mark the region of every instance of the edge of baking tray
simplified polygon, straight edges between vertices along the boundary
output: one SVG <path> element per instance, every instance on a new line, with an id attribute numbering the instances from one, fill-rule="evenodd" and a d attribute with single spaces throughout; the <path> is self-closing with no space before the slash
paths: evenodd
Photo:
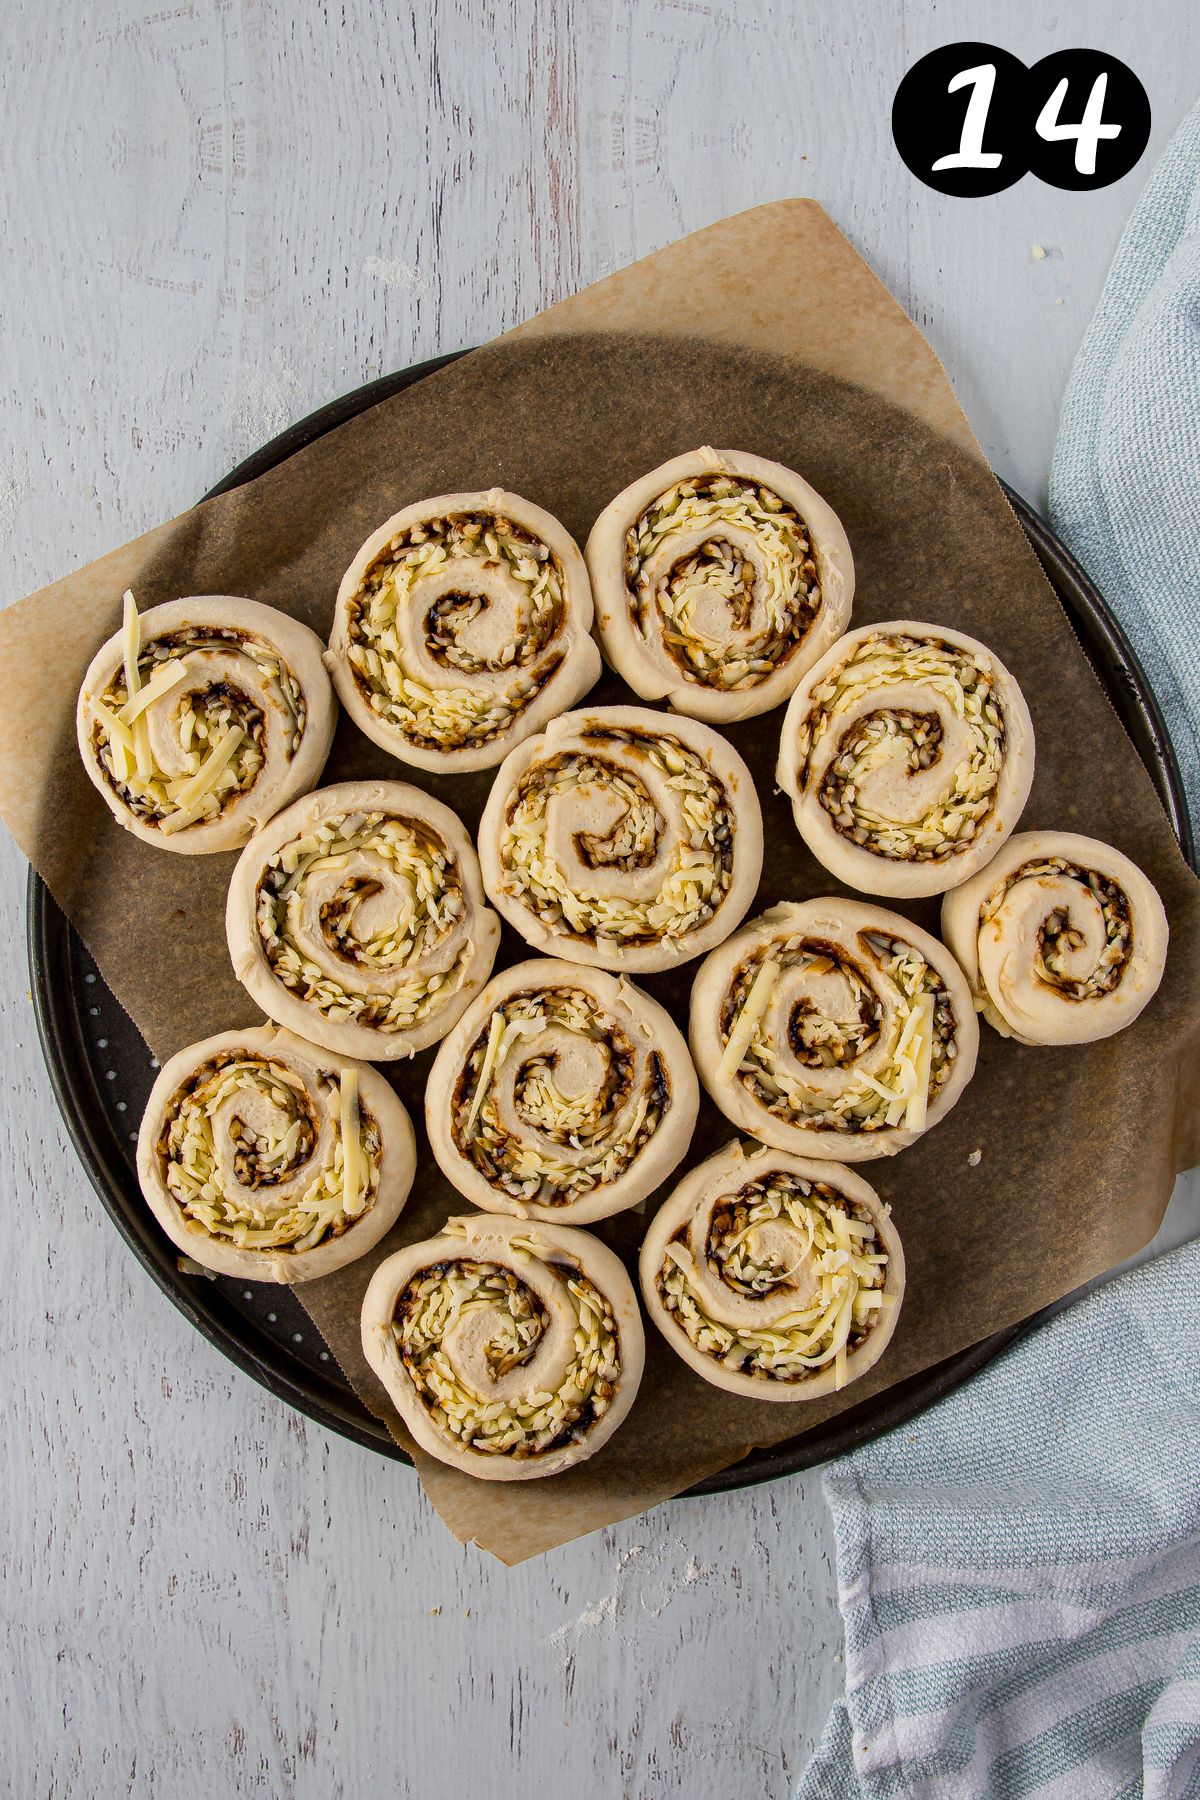
<path id="1" fill-rule="evenodd" d="M 28 959 L 39 1040 L 58 1106 L 79 1159 L 118 1232 L 146 1271 L 193 1327 L 218 1350 L 268 1391 L 323 1426 L 367 1448 L 406 1463 L 411 1459 L 352 1393 L 310 1371 L 290 1374 L 273 1344 L 265 1354 L 252 1324 L 214 1287 L 203 1293 L 178 1271 L 176 1255 L 128 1187 L 122 1152 L 98 1094 L 76 1012 L 68 1005 L 70 925 L 33 868 L 28 880 Z M 1196 868 L 1195 842 L 1179 769 L 1162 715 L 1133 647 L 1087 574 L 1026 500 L 1001 483 L 1074 631 L 1147 768 L 1187 861 Z M 1034 1318 L 991 1336 L 782 1445 L 755 1451 L 688 1491 L 697 1496 L 757 1484 L 822 1464 L 908 1421 L 964 1382 L 1031 1327 Z M 204 496 L 206 500 L 244 485 L 363 411 L 457 360 L 466 350 L 445 354 L 369 383 L 300 420 L 249 456 Z"/>
<path id="2" fill-rule="evenodd" d="M 99 1096 L 77 1014 L 63 999 L 72 989 L 68 947 L 73 928 L 32 866 L 27 881 L 27 952 L 38 1037 L 57 1106 L 79 1160 L 113 1224 L 137 1260 L 185 1318 L 214 1347 L 267 1390 L 314 1419 L 367 1448 L 382 1448 L 375 1434 L 386 1429 L 363 1409 L 353 1394 L 307 1370 L 298 1379 L 256 1350 L 253 1328 L 212 1282 L 180 1274 L 177 1250 L 154 1225 L 153 1216 L 140 1201 L 135 1182 L 128 1188 L 122 1151 Z"/>

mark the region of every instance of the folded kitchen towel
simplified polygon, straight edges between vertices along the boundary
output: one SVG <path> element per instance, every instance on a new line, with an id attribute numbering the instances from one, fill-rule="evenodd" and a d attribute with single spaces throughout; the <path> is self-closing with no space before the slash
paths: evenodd
<path id="1" fill-rule="evenodd" d="M 845 1637 L 846 1691 L 798 1788 L 799 1800 L 1001 1800 L 1035 1794 L 1046 1800 L 1200 1799 L 1200 1240 L 1123 1275 L 1048 1321 L 920 1419 L 846 1458 L 827 1473 Z M 1193 821 L 1200 822 L 1200 107 L 1195 109 L 1160 161 L 1126 231 L 1069 384 L 1051 482 L 1051 521 L 1112 603 L 1156 690 L 1177 752 Z"/>
<path id="2" fill-rule="evenodd" d="M 1159 1800 L 1200 1795 L 1200 1243 L 1196 1240 L 1116 1279 L 1033 1331 L 966 1385 L 919 1418 L 834 1465 L 824 1480 L 836 1534 L 839 1599 L 845 1627 L 846 1687 L 798 1789 L 799 1800 L 1001 1800 L 1032 1794 L 1055 1800 L 1099 1800 L 1144 1794 Z"/>
<path id="3" fill-rule="evenodd" d="M 1200 105 L 1185 120 L 1155 169 L 1119 245 L 1100 304 L 1080 351 L 1067 390 L 1050 484 L 1050 521 L 1110 601 L 1151 679 L 1179 758 L 1194 826 L 1200 827 L 1200 216 Z"/>

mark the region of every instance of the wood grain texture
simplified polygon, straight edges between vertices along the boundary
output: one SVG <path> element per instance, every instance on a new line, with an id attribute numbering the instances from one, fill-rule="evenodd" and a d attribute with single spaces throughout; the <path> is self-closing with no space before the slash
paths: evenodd
<path id="1" fill-rule="evenodd" d="M 433 1 L 419 9 L 233 0 L 82 9 L 66 0 L 9 0 L 0 70 L 6 229 L 0 268 L 0 528 L 9 600 L 179 510 L 265 437 L 329 397 L 400 364 L 489 336 L 635 257 L 738 208 L 794 192 L 817 196 L 931 337 L 997 469 L 1040 501 L 1063 384 L 1118 233 L 1156 152 L 1191 99 L 1185 0 L 1156 0 L 1152 33 L 1116 0 L 1077 1 L 1020 22 L 1003 0 L 911 0 L 876 10 L 783 0 Z M 8 1376 L 0 1494 L 7 1679 L 0 1684 L 0 1776 L 12 1795 L 203 1797 L 231 1793 L 324 1799 L 373 1791 L 455 1797 L 482 1781 L 495 1792 L 648 1796 L 788 1793 L 839 1682 L 838 1631 L 827 1526 L 815 1475 L 744 1494 L 675 1505 L 510 1572 L 449 1540 L 408 1474 L 287 1413 L 194 1335 L 125 1253 L 72 1158 L 38 1054 L 23 962 L 23 865 L 8 845 L 0 856 L 0 1030 L 6 1091 L 0 1145 L 8 1201 L 32 1221 L 9 1265 L 0 1341 Z M 891 151 L 887 112 L 900 73 L 925 49 L 963 37 L 990 39 L 1030 60 L 1079 41 L 1116 51 L 1149 87 L 1156 122 L 1149 155 L 1125 181 L 1094 195 L 1065 194 L 1028 180 L 987 202 L 944 201 L 912 180 Z M 1196 1179 L 1175 1201 L 1163 1241 L 1200 1229 Z"/>

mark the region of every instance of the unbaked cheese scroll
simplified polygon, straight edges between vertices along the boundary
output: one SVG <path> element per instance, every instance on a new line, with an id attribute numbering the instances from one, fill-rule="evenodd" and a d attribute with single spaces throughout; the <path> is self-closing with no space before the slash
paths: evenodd
<path id="1" fill-rule="evenodd" d="M 762 858 L 762 818 L 750 771 L 731 745 L 706 725 L 643 708 L 608 707 L 567 713 L 509 755 L 496 778 L 480 826 L 479 847 L 484 883 L 491 901 L 533 948 L 571 960 L 627 973 L 661 970 L 700 954 L 725 938 L 745 913 L 757 887 Z"/>
<path id="2" fill-rule="evenodd" d="M 774 1147 L 804 1156 L 854 1162 L 890 1155 L 912 1143 L 951 1109 L 974 1070 L 979 1032 L 969 986 L 959 966 L 941 943 L 903 917 L 860 901 L 825 898 L 775 906 L 748 923 L 704 961 L 693 986 L 689 1039 L 700 1078 L 718 1107 L 740 1129 Z"/>
<path id="3" fill-rule="evenodd" d="M 967 974 L 984 1017 L 1002 1034 L 1028 1044 L 1054 1045 L 1084 1043 L 1108 1037 L 1133 1022 L 1156 992 L 1163 974 L 1168 944 L 1168 923 L 1158 892 L 1135 864 L 1111 846 L 1082 835 L 1050 830 L 1013 835 L 992 863 L 943 899 L 942 933 Z"/>
<path id="4" fill-rule="evenodd" d="M 209 595 L 166 602 L 139 614 L 132 593 L 125 592 L 123 629 L 103 644 L 87 669 L 76 707 L 77 740 L 85 770 L 120 824 L 144 841 L 187 855 L 239 848 L 268 819 L 315 784 L 328 756 L 337 707 L 315 633 L 278 610 L 244 598 Z"/>
<path id="5" fill-rule="evenodd" d="M 377 1062 L 412 1055 L 445 1036 L 490 975 L 499 940 L 499 921 L 485 903 L 474 847 L 455 814 L 417 788 L 399 782 L 357 781 L 317 790 L 279 815 L 246 846 L 231 878 L 226 911 L 227 940 L 235 974 L 263 1011 L 279 1023 L 327 1049 Z"/>
<path id="6" fill-rule="evenodd" d="M 1014 678 L 985 644 L 941 626 L 895 620 L 850 632 L 829 650 L 798 685 L 784 718 L 777 776 L 792 801 L 797 828 L 818 861 L 838 879 L 864 892 L 908 898 L 940 893 L 968 879 L 993 856 L 1018 823 L 1034 776 L 1034 736 L 1028 709 Z"/>
<path id="7" fill-rule="evenodd" d="M 827 502 L 794 470 L 749 453 L 704 447 L 666 462 L 627 487 L 599 515 L 586 545 L 601 642 L 608 661 L 642 698 L 667 700 L 679 712 L 717 724 L 756 716 L 787 699 L 804 673 L 844 630 L 850 615 L 854 586 L 853 559 L 842 524 Z"/>
<path id="8" fill-rule="evenodd" d="M 862 1177 L 837 1163 L 808 1161 L 769 1147 L 731 1143 L 689 1173 L 660 1208 L 645 1238 L 640 1259 L 640 1280 L 647 1313 L 674 1351 L 707 1381 L 730 1392 L 768 1401 L 798 1402 L 840 1390 L 866 1372 L 882 1355 L 896 1326 L 905 1280 L 904 1253 L 888 1209 Z"/>
<path id="9" fill-rule="evenodd" d="M 640 1203 L 672 1173 L 689 1148 L 700 1093 L 687 1045 L 665 1009 L 635 986 L 600 970 L 542 957 L 509 968 L 489 982 L 439 1048 L 426 1091 L 426 1120 L 430 1143 L 442 1171 L 467 1199 L 486 1210 L 583 1224 Z"/>
<path id="10" fill-rule="evenodd" d="M 224 1275 L 290 1285 L 330 1273 L 366 1253 L 386 1234 L 406 1203 L 415 1171 L 414 1134 L 406 1110 L 383 1076 L 368 1065 L 331 1054 L 270 1026 L 221 1033 L 182 1050 L 161 1067 L 138 1133 L 137 1166 L 143 1194 L 166 1235 L 190 1259 Z"/>
<path id="11" fill-rule="evenodd" d="M 480 1214 L 450 1220 L 441 1235 L 398 1251 L 378 1267 L 365 1294 L 361 1318 L 363 1352 L 418 1444 L 435 1458 L 482 1480 L 515 1481 L 554 1475 L 594 1455 L 620 1425 L 636 1396 L 644 1361 L 644 1338 L 634 1287 L 617 1256 L 590 1234 L 571 1228 Z"/>
<path id="12" fill-rule="evenodd" d="M 461 772 L 494 766 L 513 746 L 580 699 L 597 681 L 602 661 L 591 637 L 593 606 L 587 569 L 578 546 L 554 516 L 515 494 L 494 490 L 444 495 L 405 507 L 374 532 L 356 555 L 339 587 L 327 661 L 344 708 L 368 737 L 402 761 L 424 769 Z"/>

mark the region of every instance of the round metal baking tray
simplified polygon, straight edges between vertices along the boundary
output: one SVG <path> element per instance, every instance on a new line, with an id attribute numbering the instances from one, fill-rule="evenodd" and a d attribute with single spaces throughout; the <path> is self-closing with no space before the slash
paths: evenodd
<path id="1" fill-rule="evenodd" d="M 293 1293 L 281 1287 L 181 1274 L 176 1250 L 159 1231 L 139 1193 L 134 1164 L 136 1131 L 157 1064 L 128 1016 L 105 985 L 90 955 L 33 869 L 28 885 L 28 953 L 38 1030 L 57 1101 L 81 1161 L 113 1222 L 137 1258 L 188 1321 L 227 1357 L 278 1397 L 346 1438 L 398 1460 L 409 1460 L 384 1427 L 358 1400 Z M 1157 703 L 1129 642 L 1089 578 L 1030 506 L 1006 487 L 1007 496 L 1113 706 L 1145 763 L 1186 857 L 1195 867 L 1195 852 L 1180 774 Z M 820 1464 L 908 1420 L 977 1371 L 1028 1327 L 1019 1326 L 990 1338 L 775 1448 L 757 1451 L 691 1490 L 702 1494 L 753 1484 Z M 355 415 L 452 362 L 459 351 L 397 372 L 340 398 L 284 431 L 232 471 L 211 493 L 226 493 L 261 474 Z"/>

